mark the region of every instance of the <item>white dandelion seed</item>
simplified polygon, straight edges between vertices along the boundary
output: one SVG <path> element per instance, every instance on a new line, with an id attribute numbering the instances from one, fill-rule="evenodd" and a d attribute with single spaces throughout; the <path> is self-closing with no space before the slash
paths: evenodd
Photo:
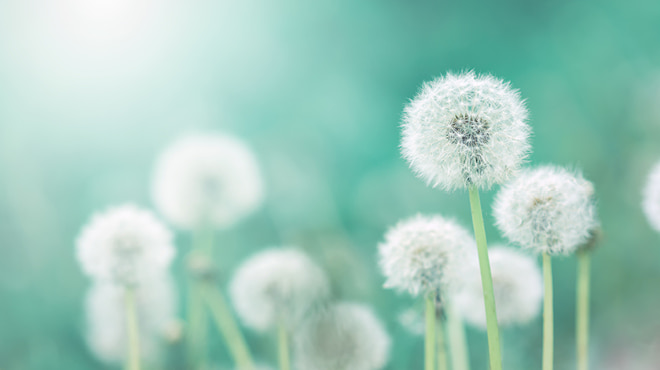
<path id="1" fill-rule="evenodd" d="M 474 240 L 465 229 L 452 220 L 447 220 L 440 216 L 426 216 L 418 215 L 400 222 L 386 233 L 384 242 L 379 245 L 379 262 L 381 270 L 386 278 L 385 287 L 409 292 L 413 296 L 444 288 L 451 283 L 456 271 L 466 253 L 476 249 Z"/>
<path id="2" fill-rule="evenodd" d="M 645 187 L 643 193 L 643 198 L 642 207 L 649 223 L 653 229 L 660 232 L 660 162 L 658 162 L 652 169 L 650 173 Z"/>
<path id="3" fill-rule="evenodd" d="M 503 326 L 525 324 L 537 317 L 540 311 L 543 294 L 543 283 L 541 271 L 534 259 L 514 249 L 506 247 L 493 246 L 489 251 L 489 255 L 494 289 L 498 323 Z M 460 280 L 453 292 L 450 299 L 466 321 L 479 328 L 486 329 L 486 320 L 484 300 L 478 260 L 474 258 L 464 265 Z"/>
<path id="4" fill-rule="evenodd" d="M 272 328 L 281 321 L 289 330 L 295 327 L 306 314 L 318 305 L 325 303 L 330 294 L 329 282 L 323 270 L 301 251 L 291 248 L 280 249 L 274 248 L 258 253 L 246 261 L 236 270 L 229 287 L 230 298 L 238 316 L 247 327 L 259 332 L 263 332 Z"/>
<path id="5" fill-rule="evenodd" d="M 83 229 L 77 241 L 77 258 L 84 272 L 94 278 L 129 286 L 154 274 L 160 274 L 168 268 L 175 255 L 176 251 L 172 243 L 173 235 L 151 212 L 130 204 L 111 208 L 103 213 L 94 215 L 91 220 Z"/>
<path id="6" fill-rule="evenodd" d="M 405 108 L 402 126 L 402 153 L 416 174 L 432 186 L 451 190 L 475 185 L 479 188 L 489 188 L 493 185 L 505 182 L 518 170 L 530 149 L 528 139 L 531 131 L 527 123 L 527 110 L 517 90 L 512 89 L 508 83 L 489 75 L 477 75 L 471 71 L 455 75 L 451 73 L 424 84 L 419 92 Z"/>
<path id="7" fill-rule="evenodd" d="M 166 218 L 179 227 L 189 230 L 204 224 L 220 228 L 228 228 L 257 209 L 263 201 L 263 182 L 257 161 L 251 149 L 243 142 L 232 136 L 217 134 L 187 136 L 178 140 L 163 152 L 157 161 L 153 178 L 152 189 L 153 198 L 156 205 Z"/>
<path id="8" fill-rule="evenodd" d="M 593 185 L 582 177 L 581 173 L 573 172 L 554 166 L 543 166 L 535 169 L 527 170 L 510 183 L 504 186 L 497 195 L 493 209 L 497 226 L 507 238 L 523 247 L 550 254 L 566 254 L 574 252 L 578 247 L 588 241 L 592 231 L 598 226 Z"/>
<path id="9" fill-rule="evenodd" d="M 90 349 L 99 360 L 111 364 L 123 364 L 128 354 L 128 335 L 126 331 L 125 298 L 125 288 L 108 282 L 101 282 L 97 281 L 90 289 L 86 298 L 86 309 L 87 331 L 86 340 Z M 148 363 L 156 363 L 162 356 L 163 345 L 165 344 L 168 327 L 177 320 L 176 315 L 177 300 L 172 280 L 169 276 L 152 277 L 138 286 L 135 291 L 136 299 L 136 310 L 139 328 L 141 357 Z"/>
<path id="10" fill-rule="evenodd" d="M 295 338 L 294 361 L 298 370 L 375 370 L 383 368 L 388 363 L 391 340 L 384 326 L 374 313 L 371 308 L 365 305 L 352 303 L 340 303 L 309 317 L 301 327 Z"/>

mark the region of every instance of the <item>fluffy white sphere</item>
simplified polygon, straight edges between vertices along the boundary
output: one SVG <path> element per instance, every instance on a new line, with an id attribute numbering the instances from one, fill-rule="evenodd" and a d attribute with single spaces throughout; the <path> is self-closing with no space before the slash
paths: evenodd
<path id="1" fill-rule="evenodd" d="M 452 280 L 459 266 L 469 251 L 476 250 L 474 239 L 466 230 L 454 221 L 446 219 L 440 216 L 428 216 L 418 215 L 400 222 L 386 233 L 384 242 L 379 245 L 379 262 L 381 270 L 386 278 L 385 287 L 409 292 L 412 296 L 445 288 Z"/>
<path id="2" fill-rule="evenodd" d="M 296 326 L 308 312 L 326 301 L 330 294 L 329 282 L 323 270 L 301 251 L 291 248 L 284 249 L 274 248 L 259 253 L 245 261 L 236 271 L 230 283 L 229 290 L 232 303 L 239 317 L 246 326 L 256 331 L 262 332 L 272 328 L 282 319 L 289 329 Z"/>
<path id="3" fill-rule="evenodd" d="M 243 142 L 232 136 L 217 134 L 187 136 L 178 140 L 163 152 L 157 160 L 152 185 L 153 199 L 160 212 L 176 226 L 186 229 L 192 229 L 206 223 L 217 228 L 228 228 L 258 208 L 263 200 L 263 183 L 257 161 L 251 149 Z"/>
<path id="4" fill-rule="evenodd" d="M 391 340 L 383 325 L 369 306 L 352 303 L 341 303 L 330 307 L 326 310 L 310 317 L 301 327 L 295 338 L 294 361 L 297 370 L 375 370 L 383 368 L 388 363 Z"/>
<path id="5" fill-rule="evenodd" d="M 524 324 L 534 319 L 539 314 L 543 295 L 543 284 L 541 272 L 535 260 L 531 257 L 511 248 L 495 246 L 489 249 L 489 257 L 493 282 L 498 321 L 501 326 Z M 485 307 L 478 258 L 472 258 L 465 265 L 459 281 L 450 298 L 452 302 L 467 322 L 478 327 L 485 329 L 486 325 Z"/>
<path id="6" fill-rule="evenodd" d="M 530 150 L 528 139 L 531 131 L 527 123 L 527 110 L 517 90 L 512 89 L 508 83 L 489 75 L 477 75 L 472 72 L 457 74 L 448 74 L 423 85 L 420 91 L 405 108 L 402 126 L 402 153 L 416 174 L 433 186 L 450 190 L 475 185 L 480 188 L 489 188 L 492 184 L 504 183 L 517 171 Z"/>
<path id="7" fill-rule="evenodd" d="M 125 304 L 125 288 L 108 282 L 95 282 L 87 294 L 85 305 L 86 309 L 87 333 L 86 338 L 89 348 L 98 359 L 104 362 L 114 364 L 122 364 L 126 358 L 128 338 L 126 327 Z M 172 280 L 168 275 L 144 281 L 136 290 L 136 308 L 140 336 L 141 356 L 146 362 L 157 363 L 162 354 L 163 335 L 169 326 L 176 321 L 176 312 L 177 300 Z"/>
<path id="8" fill-rule="evenodd" d="M 128 204 L 110 209 L 103 213 L 94 215 L 91 220 L 82 230 L 77 240 L 77 258 L 84 272 L 94 278 L 113 282 L 118 284 L 131 285 L 151 275 L 163 273 L 169 266 L 176 253 L 171 232 L 150 212 L 133 205 Z"/>
<path id="9" fill-rule="evenodd" d="M 589 181 L 585 180 L 579 172 L 572 172 L 556 166 L 542 166 L 535 169 L 526 170 L 518 177 L 503 187 L 497 195 L 494 205 L 494 214 L 497 226 L 508 239 L 526 248 L 551 254 L 570 254 L 589 240 L 591 233 L 598 225 L 594 195 L 594 187 Z"/>
<path id="10" fill-rule="evenodd" d="M 645 187 L 643 193 L 643 198 L 642 207 L 649 223 L 656 231 L 660 231 L 660 161 L 652 169 L 650 173 Z"/>

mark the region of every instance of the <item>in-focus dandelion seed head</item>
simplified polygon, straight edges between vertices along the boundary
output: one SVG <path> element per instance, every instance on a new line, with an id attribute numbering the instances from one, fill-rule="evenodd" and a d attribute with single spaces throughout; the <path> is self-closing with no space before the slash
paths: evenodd
<path id="1" fill-rule="evenodd" d="M 476 75 L 473 71 L 459 74 L 448 74 L 425 84 L 404 110 L 401 148 L 403 154 L 416 174 L 433 186 L 449 190 L 475 185 L 480 188 L 489 188 L 493 185 L 505 182 L 515 174 L 530 150 L 528 139 L 531 131 L 527 123 L 527 110 L 518 92 L 507 83 L 489 75 Z"/>
<path id="2" fill-rule="evenodd" d="M 353 303 L 339 303 L 311 316 L 304 322 L 296 336 L 295 342 L 294 361 L 297 369 L 332 370 L 340 369 L 345 370 L 373 370 L 382 369 L 388 363 L 391 344 L 390 337 L 381 321 L 377 317 L 371 308 L 365 305 Z"/>
<path id="3" fill-rule="evenodd" d="M 175 255 L 176 251 L 172 243 L 173 235 L 151 212 L 130 204 L 112 208 L 103 213 L 94 215 L 89 223 L 83 228 L 77 241 L 77 254 L 78 260 L 84 272 L 94 278 L 125 285 L 133 285 L 151 275 L 159 275 L 168 268 Z"/>
<path id="4" fill-rule="evenodd" d="M 582 177 L 581 173 L 554 166 L 542 166 L 534 169 L 525 170 L 521 175 L 502 188 L 496 197 L 493 211 L 497 226 L 508 239 L 526 248 L 551 254 L 566 254 L 574 252 L 578 247 L 588 241 L 592 232 L 599 224 L 597 219 L 593 185 Z"/>
<path id="5" fill-rule="evenodd" d="M 166 149 L 157 160 L 152 185 L 152 196 L 157 207 L 169 221 L 181 228 L 190 229 L 206 224 L 219 228 L 228 228 L 254 211 L 261 205 L 264 195 L 263 182 L 256 157 L 247 144 L 232 136 L 219 134 L 202 134 L 183 137 Z"/>
<path id="6" fill-rule="evenodd" d="M 273 248 L 258 253 L 239 266 L 230 283 L 229 290 L 232 303 L 238 316 L 247 327 L 257 331 L 262 332 L 272 328 L 281 320 L 290 328 L 294 327 L 311 311 L 325 303 L 330 294 L 329 282 L 324 271 L 306 255 L 297 249 L 289 248 Z"/>
<path id="7" fill-rule="evenodd" d="M 643 198 L 642 207 L 649 223 L 653 229 L 660 232 L 660 162 L 658 162 L 652 169 L 648 177 L 643 193 Z"/>
<path id="8" fill-rule="evenodd" d="M 379 262 L 381 270 L 386 278 L 385 287 L 407 292 L 414 296 L 431 291 L 442 289 L 450 284 L 456 272 L 456 268 L 464 257 L 467 251 L 473 249 L 475 245 L 474 240 L 467 231 L 453 220 L 449 220 L 437 215 L 433 216 L 418 215 L 398 223 L 386 233 L 384 242 L 379 245 Z"/>

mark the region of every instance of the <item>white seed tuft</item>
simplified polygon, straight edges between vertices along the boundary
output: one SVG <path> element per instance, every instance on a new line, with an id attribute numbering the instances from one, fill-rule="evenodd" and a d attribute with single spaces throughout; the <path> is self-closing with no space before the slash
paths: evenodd
<path id="1" fill-rule="evenodd" d="M 531 149 L 528 141 L 531 130 L 527 123 L 527 110 L 518 92 L 507 83 L 490 75 L 477 75 L 471 71 L 459 74 L 448 74 L 425 84 L 404 110 L 401 148 L 403 154 L 416 174 L 432 186 L 450 190 L 475 185 L 480 188 L 487 188 L 507 181 L 515 174 Z"/>
<path id="2" fill-rule="evenodd" d="M 649 223 L 653 229 L 660 232 L 660 161 L 652 169 L 650 173 L 645 187 L 643 193 L 643 198 L 642 207 Z"/>
<path id="3" fill-rule="evenodd" d="M 379 245 L 380 263 L 381 270 L 386 278 L 385 287 L 409 292 L 413 297 L 419 294 L 443 289 L 450 284 L 460 264 L 466 253 L 475 249 L 475 242 L 469 233 L 462 227 L 452 220 L 448 220 L 440 216 L 428 216 L 418 215 L 400 222 L 386 233 L 384 242 Z"/>
<path id="4" fill-rule="evenodd" d="M 278 320 L 283 320 L 285 325 L 290 329 L 294 328 L 304 317 L 311 310 L 324 303 L 328 299 L 330 292 L 329 282 L 323 270 L 301 251 L 290 248 L 284 249 L 274 248 L 258 253 L 240 265 L 230 283 L 229 291 L 232 303 L 239 317 L 246 326 L 256 331 L 263 332 L 277 325 Z"/>
<path id="5" fill-rule="evenodd" d="M 542 166 L 535 169 L 526 170 L 517 178 L 503 187 L 497 195 L 494 205 L 494 214 L 497 226 L 507 238 L 525 248 L 529 248 L 539 253 L 544 252 L 551 254 L 569 254 L 588 241 L 593 230 L 598 226 L 593 185 L 578 172 L 572 172 L 556 166 Z"/>
<path id="6" fill-rule="evenodd" d="M 157 207 L 167 219 L 179 227 L 186 229 L 193 229 L 206 223 L 217 228 L 228 228 L 258 208 L 263 201 L 263 183 L 256 159 L 251 149 L 243 142 L 232 136 L 217 134 L 187 136 L 178 140 L 163 152 L 159 158 L 155 167 L 152 186 L 153 198 Z"/>
<path id="7" fill-rule="evenodd" d="M 295 338 L 294 362 L 298 370 L 373 370 L 382 369 L 388 363 L 391 340 L 383 325 L 370 307 L 361 304 L 349 303 L 340 303 L 309 317 L 301 327 Z"/>

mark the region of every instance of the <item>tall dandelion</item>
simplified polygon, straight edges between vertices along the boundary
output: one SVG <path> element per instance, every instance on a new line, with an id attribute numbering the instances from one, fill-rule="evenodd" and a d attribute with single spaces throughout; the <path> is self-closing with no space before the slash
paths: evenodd
<path id="1" fill-rule="evenodd" d="M 339 303 L 312 315 L 302 323 L 297 333 L 295 341 L 295 363 L 297 369 L 332 370 L 378 370 L 385 367 L 389 359 L 391 340 L 384 326 L 370 307 L 361 304 L 351 303 Z"/>
<path id="2" fill-rule="evenodd" d="M 478 190 L 508 181 L 517 171 L 530 150 L 528 142 L 530 131 L 527 121 L 527 110 L 517 91 L 511 88 L 509 84 L 489 75 L 477 75 L 472 72 L 458 74 L 448 74 L 425 84 L 420 91 L 405 108 L 402 127 L 402 153 L 415 173 L 430 185 L 448 190 L 468 188 L 469 192 L 473 222 L 477 243 L 487 320 L 491 370 L 502 370 L 499 335 L 484 225 Z"/>
<path id="3" fill-rule="evenodd" d="M 125 205 L 110 209 L 104 213 L 96 215 L 83 229 L 77 241 L 77 255 L 83 271 L 99 282 L 117 285 L 123 292 L 126 330 L 130 353 L 127 357 L 127 369 L 136 370 L 140 368 L 140 351 L 138 314 L 136 310 L 136 289 L 140 288 L 140 283 L 156 276 L 163 275 L 169 266 L 175 254 L 175 250 L 172 244 L 172 233 L 149 212 L 132 205 Z"/>
<path id="4" fill-rule="evenodd" d="M 289 340 L 292 332 L 308 314 L 326 303 L 330 294 L 329 282 L 323 270 L 301 251 L 291 248 L 273 248 L 261 252 L 248 259 L 237 270 L 230 284 L 230 297 L 239 317 L 246 326 L 258 332 L 263 332 L 276 329 L 278 340 L 278 352 L 281 370 L 288 370 L 290 366 L 289 355 L 290 357 Z"/>
<path id="5" fill-rule="evenodd" d="M 436 335 L 444 335 L 437 327 L 441 322 L 436 322 L 436 310 L 441 298 L 439 294 L 450 286 L 456 275 L 467 251 L 473 249 L 474 241 L 467 231 L 455 222 L 439 216 L 426 216 L 418 215 L 399 223 L 386 233 L 384 242 L 379 245 L 379 262 L 381 270 L 386 278 L 385 287 L 407 292 L 414 296 L 425 295 L 425 318 L 426 322 L 425 339 L 425 369 L 435 369 Z"/>
<path id="6" fill-rule="evenodd" d="M 543 370 L 553 369 L 553 300 L 551 256 L 574 253 L 578 247 L 588 241 L 592 231 L 598 226 L 594 196 L 593 184 L 583 178 L 581 174 L 553 166 L 543 166 L 535 169 L 527 170 L 512 182 L 503 187 L 497 196 L 494 206 L 494 214 L 499 228 L 508 239 L 543 256 L 544 292 L 544 329 Z"/>

